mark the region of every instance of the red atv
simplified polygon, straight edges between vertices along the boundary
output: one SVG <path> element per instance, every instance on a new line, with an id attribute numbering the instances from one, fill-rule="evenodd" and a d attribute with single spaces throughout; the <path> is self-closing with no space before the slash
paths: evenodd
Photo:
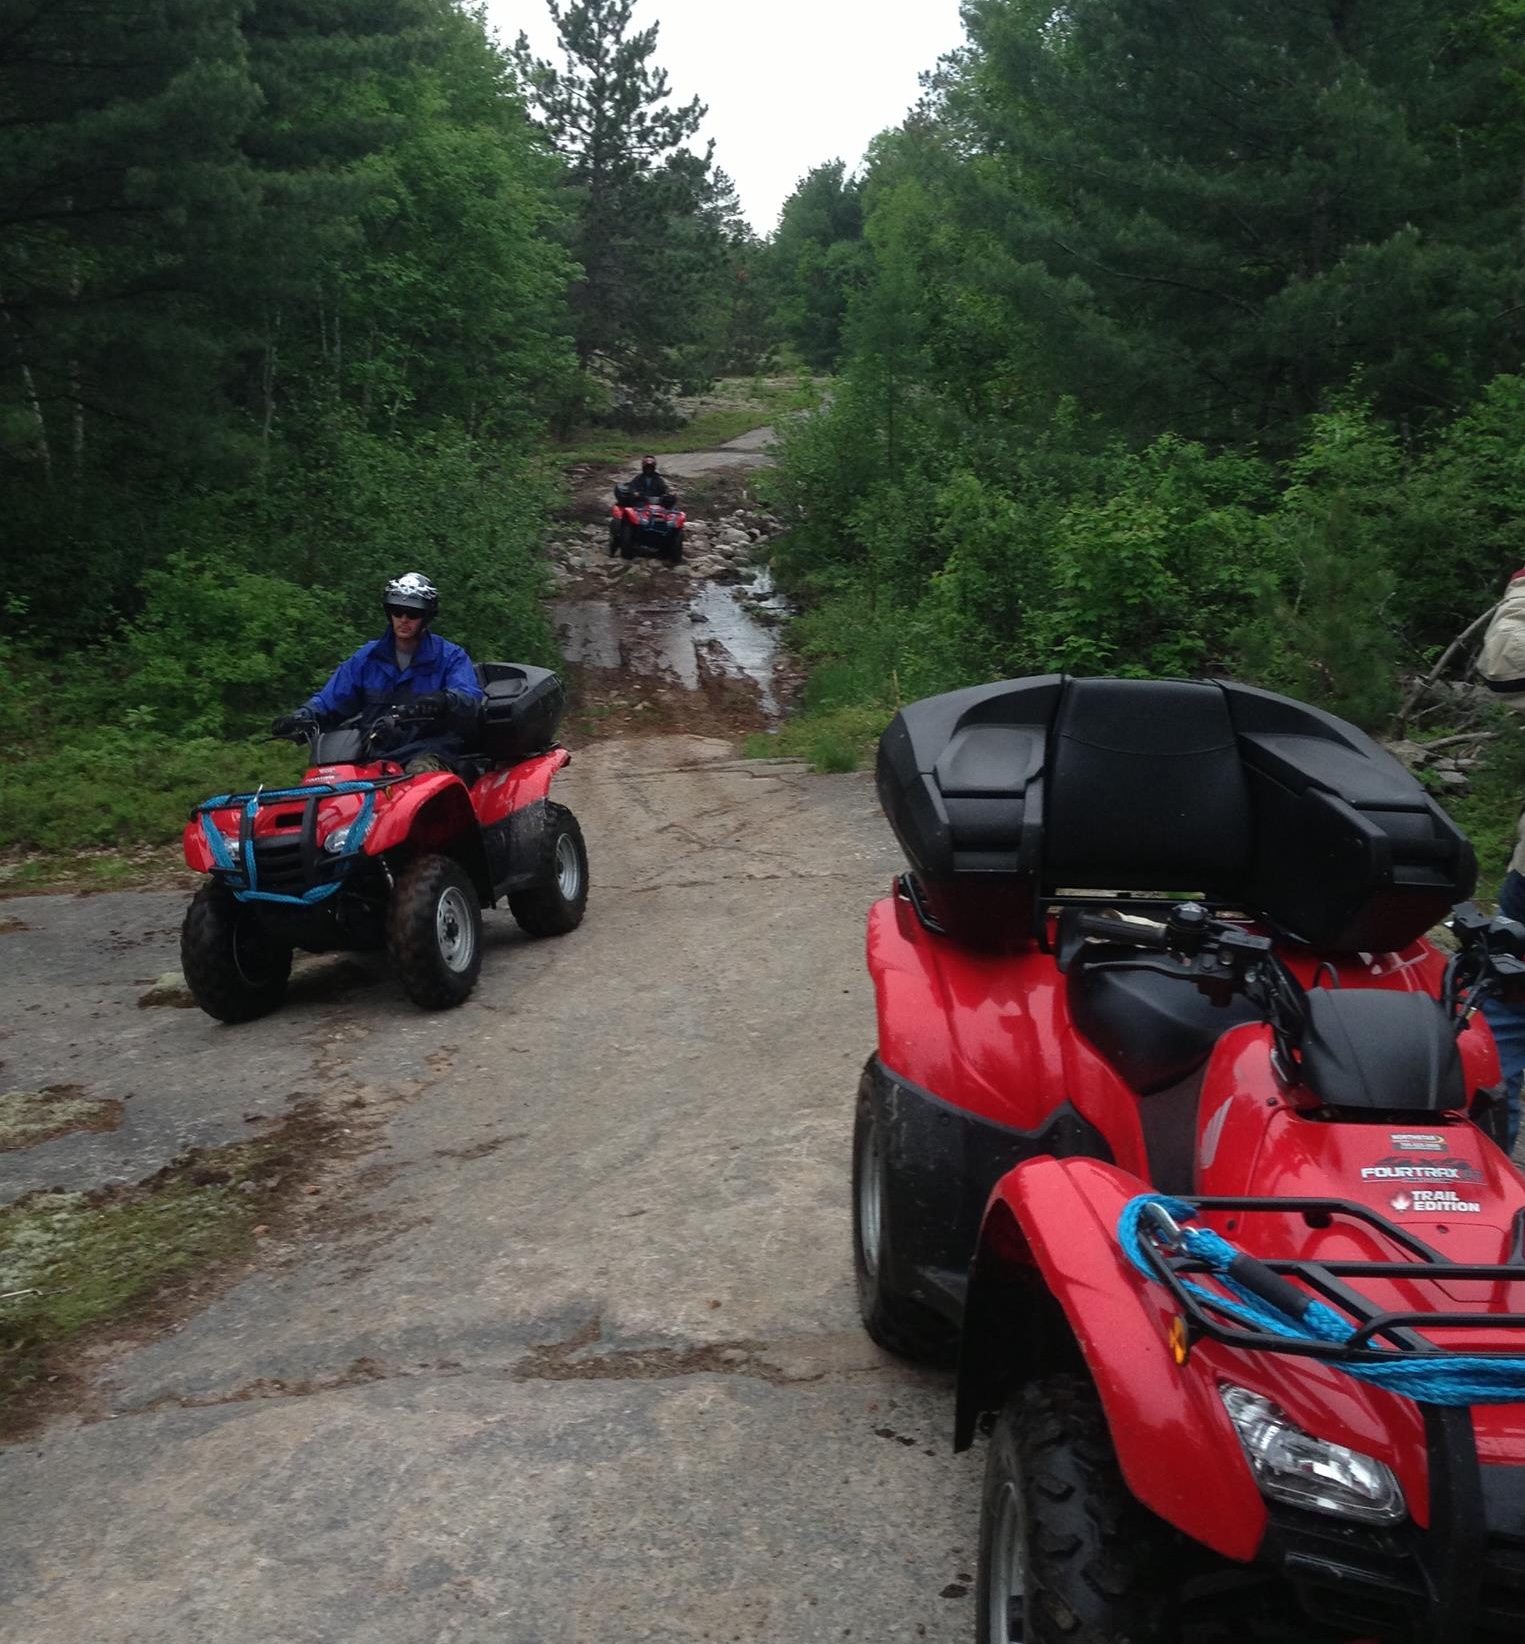
<path id="1" fill-rule="evenodd" d="M 1366 736 L 1331 715 L 1244 685 L 1043 677 L 956 692 L 906 707 L 883 736 L 877 767 L 880 799 L 914 870 L 870 913 L 868 959 L 878 995 L 879 1045 L 860 1086 L 854 1141 L 855 1257 L 864 1323 L 880 1345 L 917 1360 L 958 1359 L 957 1448 L 993 1415 L 980 1550 L 978 1638 L 985 1644 L 1171 1644 L 1188 1639 L 1520 1640 L 1525 1627 L 1525 1182 L 1503 1153 L 1497 1055 L 1474 1007 L 1522 984 L 1525 928 L 1458 910 L 1449 960 L 1424 937 L 1476 878 L 1471 846 L 1417 783 Z"/>
<path id="2" fill-rule="evenodd" d="M 214 797 L 197 807 L 183 835 L 186 861 L 212 878 L 194 897 L 182 928 L 181 961 L 189 989 L 205 1012 L 225 1022 L 249 1021 L 276 1008 L 284 998 L 294 951 L 388 950 L 404 992 L 423 1009 L 457 1006 L 472 992 L 482 963 L 481 911 L 505 897 L 518 923 L 531 937 L 563 934 L 581 923 L 589 889 L 586 850 L 575 816 L 548 797 L 551 781 L 571 757 L 554 739 L 565 701 L 558 676 L 543 668 L 490 663 L 478 669 L 485 694 L 475 747 L 460 760 L 462 774 L 434 772 L 408 776 L 384 751 L 408 741 L 409 706 L 406 702 L 311 736 L 312 764 L 298 788 Z"/>
<path id="3" fill-rule="evenodd" d="M 641 495 L 630 485 L 621 483 L 614 486 L 615 504 L 611 511 L 609 551 L 629 559 L 641 554 L 654 555 L 674 565 L 682 560 L 686 514 L 678 510 L 676 494 L 669 492 L 657 498 Z"/>

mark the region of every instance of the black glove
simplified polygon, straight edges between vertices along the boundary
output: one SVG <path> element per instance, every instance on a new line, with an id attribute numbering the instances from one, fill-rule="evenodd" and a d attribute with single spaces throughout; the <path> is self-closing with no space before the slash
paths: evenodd
<path id="1" fill-rule="evenodd" d="M 406 699 L 395 705 L 393 711 L 399 719 L 423 721 L 442 716 L 450 710 L 451 705 L 448 693 L 442 690 Z"/>
<path id="2" fill-rule="evenodd" d="M 278 738 L 293 738 L 299 734 L 306 736 L 316 729 L 317 721 L 314 715 L 307 709 L 301 709 L 294 713 L 280 716 L 273 721 L 271 728 L 271 736 Z"/>

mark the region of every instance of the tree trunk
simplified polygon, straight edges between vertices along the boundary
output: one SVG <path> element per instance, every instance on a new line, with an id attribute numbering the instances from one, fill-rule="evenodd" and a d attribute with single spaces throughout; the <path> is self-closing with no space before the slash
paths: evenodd
<path id="1" fill-rule="evenodd" d="M 262 371 L 263 416 L 261 434 L 260 472 L 262 478 L 268 473 L 269 451 L 275 406 L 275 390 L 277 359 L 276 339 L 281 325 L 281 312 L 277 310 L 268 328 Z"/>
<path id="2" fill-rule="evenodd" d="M 13 343 L 23 387 L 24 398 L 35 425 L 38 452 L 42 461 L 45 482 L 51 489 L 53 476 L 51 451 L 43 411 L 31 369 L 26 360 L 19 331 L 9 307 L 5 304 L 3 291 L 0 291 L 0 313 L 4 318 L 6 329 Z"/>

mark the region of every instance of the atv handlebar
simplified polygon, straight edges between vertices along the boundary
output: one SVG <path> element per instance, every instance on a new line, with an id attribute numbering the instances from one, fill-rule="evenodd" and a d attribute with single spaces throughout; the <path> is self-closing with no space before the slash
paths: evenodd
<path id="1" fill-rule="evenodd" d="M 1245 964 L 1272 951 L 1273 943 L 1269 937 L 1256 935 L 1235 924 L 1212 918 L 1205 906 L 1192 900 L 1174 905 L 1163 922 L 1129 918 L 1104 917 L 1083 913 L 1074 916 L 1070 929 L 1076 935 L 1166 953 L 1191 962 L 1207 956 L 1212 961 L 1211 970 L 1242 970 Z"/>
<path id="2" fill-rule="evenodd" d="M 1458 940 L 1459 950 L 1448 959 L 1441 998 L 1460 1031 L 1472 1013 L 1488 998 L 1497 998 L 1514 1005 L 1525 1003 L 1525 926 L 1503 915 L 1486 916 L 1471 902 L 1454 908 L 1447 924 Z"/>
<path id="3" fill-rule="evenodd" d="M 1069 908 L 1061 917 L 1060 937 L 1061 969 L 1080 958 L 1086 938 L 1161 954 L 1160 961 L 1091 959 L 1091 967 L 1119 964 L 1143 967 L 1173 978 L 1191 982 L 1216 1002 L 1223 1003 L 1233 994 L 1254 992 L 1267 1009 L 1269 1020 L 1291 1022 L 1301 990 L 1275 957 L 1273 941 L 1230 922 L 1213 918 L 1203 904 L 1189 900 L 1172 906 L 1164 921 L 1099 916 Z"/>
<path id="4" fill-rule="evenodd" d="M 1075 918 L 1070 928 L 1079 936 L 1159 951 L 1168 951 L 1165 926 L 1159 923 L 1082 913 Z"/>

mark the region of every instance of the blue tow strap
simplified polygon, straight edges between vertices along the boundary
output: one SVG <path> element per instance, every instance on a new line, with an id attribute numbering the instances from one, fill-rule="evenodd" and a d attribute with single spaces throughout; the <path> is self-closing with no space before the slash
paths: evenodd
<path id="1" fill-rule="evenodd" d="M 1325 1359 L 1349 1375 L 1420 1402 L 1449 1406 L 1525 1401 L 1525 1357 L 1451 1353 L 1438 1348 L 1432 1357 L 1378 1348 L 1373 1351 L 1392 1353 L 1392 1363 Z M 1324 1303 L 1313 1300 L 1299 1320 L 1237 1284 L 1227 1270 L 1239 1253 L 1234 1245 L 1210 1229 L 1180 1226 L 1184 1253 L 1208 1266 L 1231 1297 L 1177 1275 L 1177 1282 L 1208 1307 L 1238 1319 L 1260 1331 L 1293 1340 L 1345 1343 L 1356 1334 L 1356 1327 Z M 1134 1266 L 1149 1279 L 1159 1283 L 1158 1273 L 1145 1254 L 1142 1218 L 1148 1205 L 1159 1205 L 1179 1225 L 1197 1217 L 1196 1207 L 1166 1194 L 1141 1194 L 1130 1200 L 1121 1213 L 1118 1230 L 1120 1244 Z"/>

